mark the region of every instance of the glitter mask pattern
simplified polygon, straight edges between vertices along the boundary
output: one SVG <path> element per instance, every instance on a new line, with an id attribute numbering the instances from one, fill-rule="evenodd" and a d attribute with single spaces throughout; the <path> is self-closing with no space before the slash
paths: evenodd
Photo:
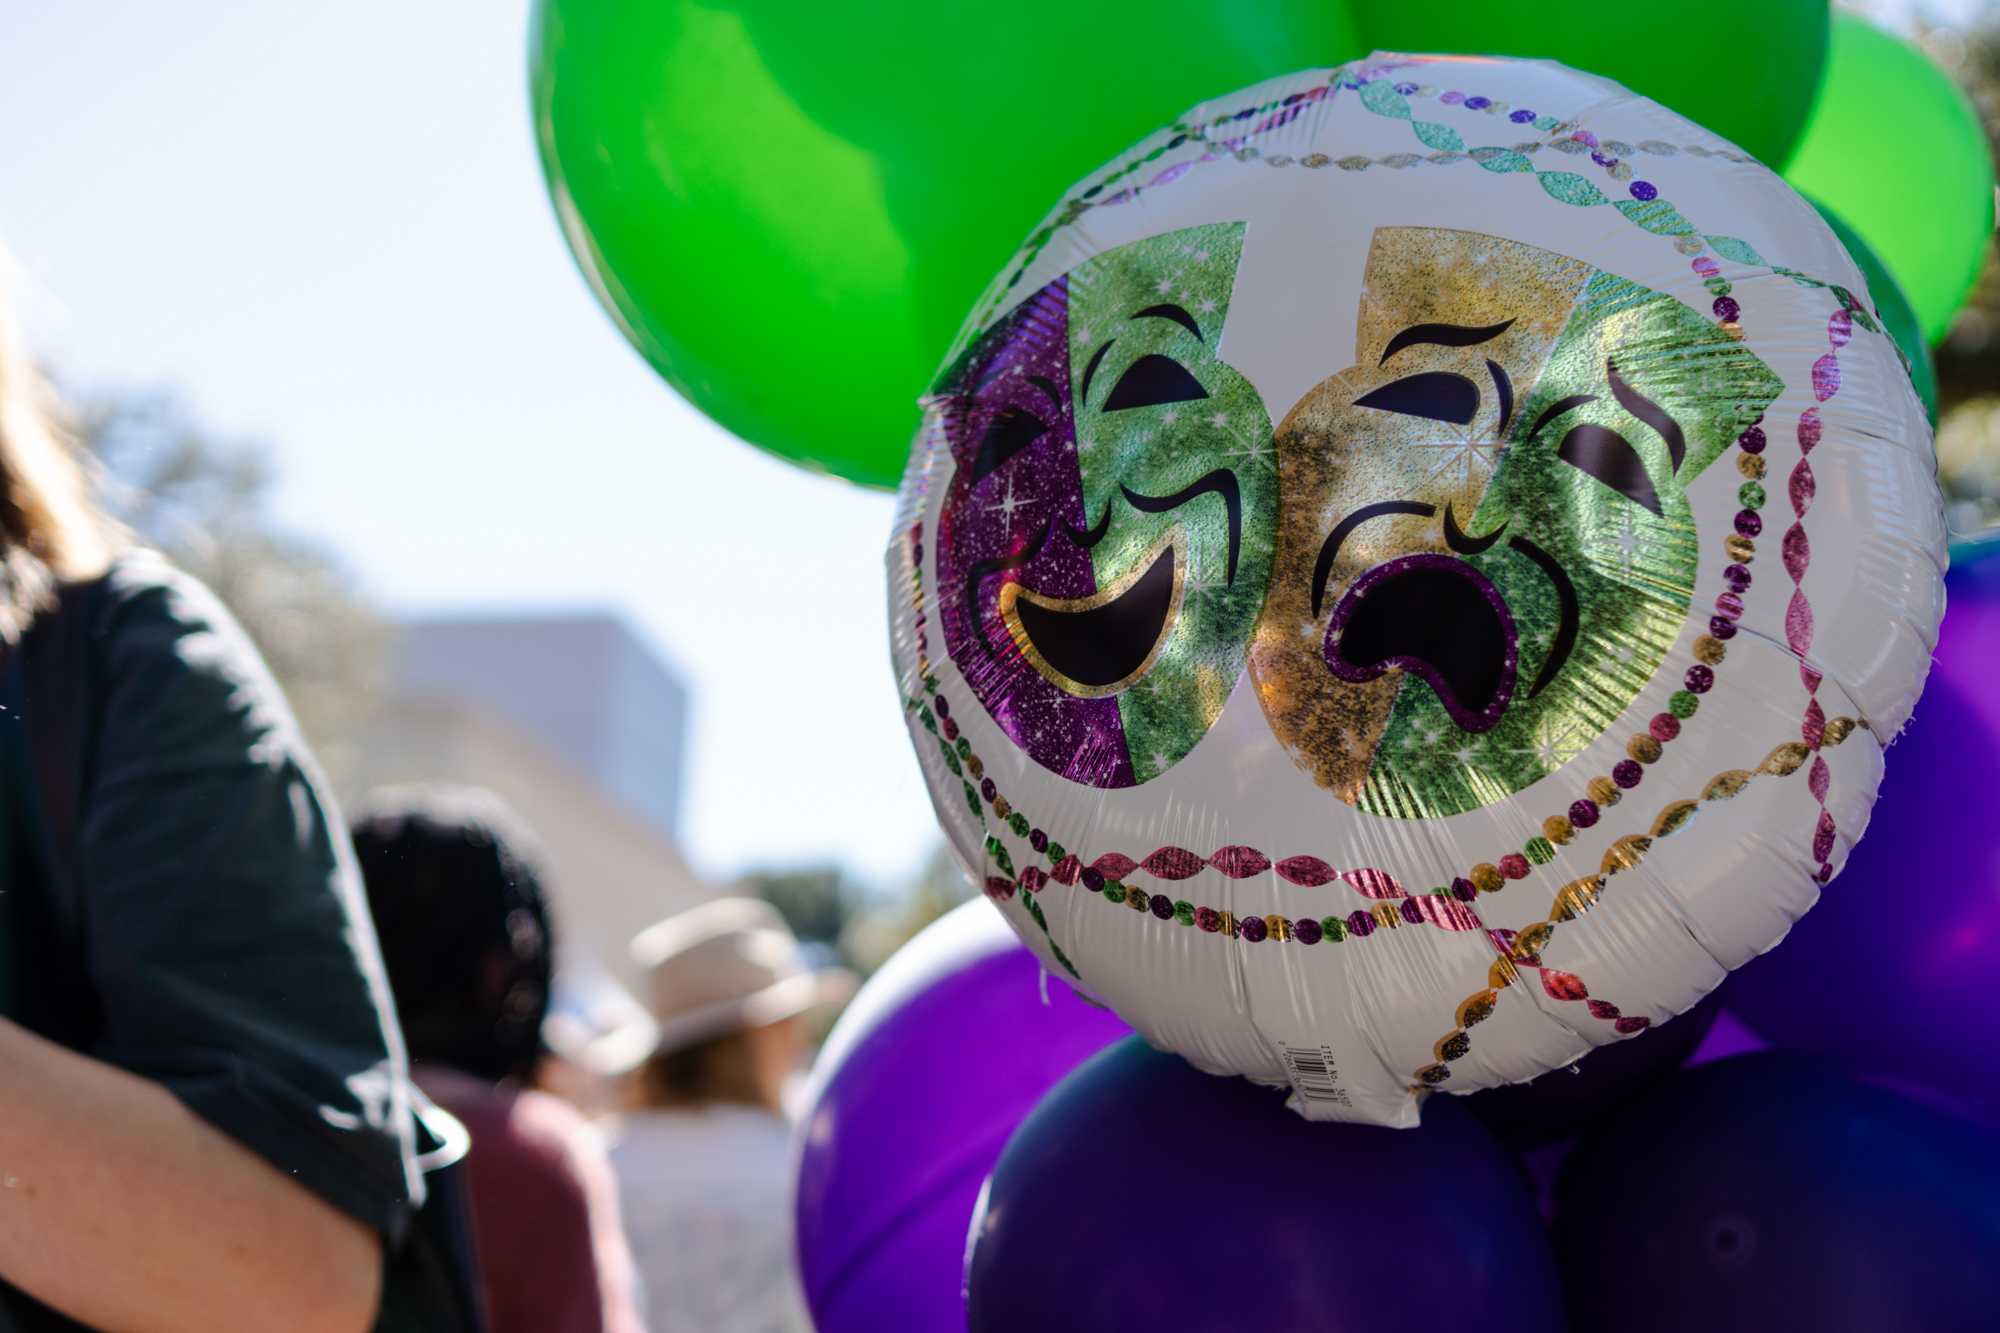
<path id="1" fill-rule="evenodd" d="M 994 722 L 1037 764 L 1082 785 L 1115 789 L 1149 781 L 1185 757 L 1213 725 L 1241 673 L 1270 572 L 1278 479 L 1268 416 L 1257 391 L 1218 355 L 1245 228 L 1220 223 L 1178 231 L 1099 254 L 1032 295 L 958 357 L 927 406 L 954 466 L 938 525 L 939 614 L 947 651 Z"/>

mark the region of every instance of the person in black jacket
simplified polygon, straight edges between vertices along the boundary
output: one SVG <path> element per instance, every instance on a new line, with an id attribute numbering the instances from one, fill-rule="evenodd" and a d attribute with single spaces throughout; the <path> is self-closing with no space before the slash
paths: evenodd
<path id="1" fill-rule="evenodd" d="M 242 1329 L 342 1333 L 398 1326 L 392 1274 L 423 1190 L 405 1057 L 346 836 L 280 692 L 245 635 L 208 591 L 130 541 L 96 511 L 83 471 L 48 421 L 41 385 L 10 329 L 0 331 L 0 889 L 0 1331 L 94 1327 L 146 1331 Z"/>

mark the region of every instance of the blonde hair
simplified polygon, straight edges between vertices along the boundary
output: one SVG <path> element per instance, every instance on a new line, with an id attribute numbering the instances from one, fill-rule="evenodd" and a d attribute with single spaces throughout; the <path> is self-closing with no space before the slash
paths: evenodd
<path id="1" fill-rule="evenodd" d="M 634 1100 L 640 1108 L 691 1109 L 718 1103 L 761 1105 L 766 1096 L 759 1083 L 753 1041 L 749 1029 L 739 1029 L 694 1045 L 655 1054 L 634 1073 Z"/>
<path id="2" fill-rule="evenodd" d="M 53 393 L 27 353 L 9 302 L 11 267 L 0 250 L 0 645 L 12 644 L 38 613 L 51 605 L 58 583 L 100 576 L 123 541 L 122 532 L 95 508 L 89 472 L 68 435 L 57 424 Z"/>

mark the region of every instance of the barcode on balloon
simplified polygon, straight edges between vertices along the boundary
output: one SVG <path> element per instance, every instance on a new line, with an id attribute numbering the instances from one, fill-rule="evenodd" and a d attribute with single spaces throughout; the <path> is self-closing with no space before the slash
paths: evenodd
<path id="1" fill-rule="evenodd" d="M 1303 1048 L 1281 1047 L 1293 1089 L 1303 1101 L 1351 1107 L 1351 1097 L 1339 1084 L 1331 1050 L 1327 1047 Z"/>

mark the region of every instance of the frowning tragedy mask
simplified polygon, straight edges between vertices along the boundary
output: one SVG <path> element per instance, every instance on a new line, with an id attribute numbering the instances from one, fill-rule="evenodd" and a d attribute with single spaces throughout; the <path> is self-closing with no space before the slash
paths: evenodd
<path id="1" fill-rule="evenodd" d="M 1375 232 L 1368 254 L 1355 343 L 1362 362 L 1323 381 L 1294 406 L 1276 432 L 1282 497 L 1270 589 L 1250 658 L 1261 703 L 1279 739 L 1320 785 L 1360 809 L 1397 817 L 1431 817 L 1474 810 L 1551 774 L 1610 726 L 1658 667 L 1689 611 L 1699 548 L 1686 488 L 1776 397 L 1780 381 L 1737 341 L 1680 302 L 1563 255 L 1473 231 L 1388 227 Z"/>

